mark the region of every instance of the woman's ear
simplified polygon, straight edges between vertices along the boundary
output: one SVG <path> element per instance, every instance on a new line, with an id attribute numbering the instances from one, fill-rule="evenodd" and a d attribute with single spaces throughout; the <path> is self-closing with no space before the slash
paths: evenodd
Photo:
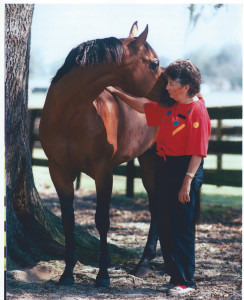
<path id="1" fill-rule="evenodd" d="M 186 92 L 187 94 L 189 89 L 190 89 L 190 85 L 188 84 L 183 87 Z"/>

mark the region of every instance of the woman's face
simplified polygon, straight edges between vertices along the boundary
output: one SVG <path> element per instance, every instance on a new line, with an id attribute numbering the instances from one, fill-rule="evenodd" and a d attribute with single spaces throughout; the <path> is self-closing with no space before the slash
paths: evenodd
<path id="1" fill-rule="evenodd" d="M 189 85 L 186 85 L 182 87 L 177 81 L 175 81 L 168 77 L 168 85 L 167 83 L 166 89 L 168 92 L 171 98 L 178 102 L 181 102 L 189 98 L 189 96 L 187 93 L 189 89 Z"/>

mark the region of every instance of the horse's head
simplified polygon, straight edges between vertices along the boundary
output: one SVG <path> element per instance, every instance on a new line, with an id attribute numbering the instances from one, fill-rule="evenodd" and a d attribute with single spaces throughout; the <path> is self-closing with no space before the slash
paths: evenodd
<path id="1" fill-rule="evenodd" d="M 147 96 L 147 98 L 153 101 L 160 102 L 158 103 L 162 106 L 172 106 L 174 103 L 175 105 L 175 100 L 170 97 L 168 92 L 166 89 L 166 88 L 168 81 L 166 76 L 165 75 L 164 70 L 165 69 L 161 68 L 162 72 L 159 78 L 154 87 L 151 91 Z"/>
<path id="2" fill-rule="evenodd" d="M 136 35 L 138 29 L 136 21 L 132 27 L 128 37 L 124 39 L 118 39 L 113 37 L 102 39 L 97 39 L 83 43 L 72 49 L 66 58 L 64 63 L 52 79 L 52 85 L 58 82 L 62 79 L 67 80 L 80 89 L 80 82 L 87 82 L 88 78 L 92 82 L 94 86 L 89 93 L 89 99 L 95 99 L 105 86 L 110 85 L 118 86 L 135 96 L 142 97 L 146 97 L 154 101 L 163 102 L 165 95 L 168 97 L 166 89 L 165 78 L 162 77 L 162 69 L 159 65 L 159 60 L 156 53 L 146 41 L 148 33 L 148 25 L 145 29 L 137 38 Z"/>
<path id="3" fill-rule="evenodd" d="M 165 79 L 161 76 L 163 72 L 162 68 L 159 65 L 159 60 L 157 55 L 150 45 L 146 41 L 148 33 L 148 25 L 145 29 L 138 37 L 135 37 L 137 30 L 137 22 L 135 22 L 132 27 L 128 38 L 119 40 L 122 42 L 124 49 L 124 53 L 122 58 L 121 65 L 123 72 L 122 80 L 119 85 L 126 91 L 136 96 L 141 97 L 147 97 L 152 100 L 156 101 L 160 101 L 165 93 Z"/>

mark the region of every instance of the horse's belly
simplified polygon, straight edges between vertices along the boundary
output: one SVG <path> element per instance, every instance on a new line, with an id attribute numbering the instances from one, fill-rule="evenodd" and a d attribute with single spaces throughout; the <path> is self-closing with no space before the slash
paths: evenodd
<path id="1" fill-rule="evenodd" d="M 114 165 L 119 164 L 130 160 L 141 155 L 142 154 L 152 146 L 156 140 L 157 131 L 157 127 L 148 127 L 146 123 L 143 127 L 143 125 L 137 128 L 131 128 L 131 131 L 128 127 L 125 131 L 123 135 L 119 137 L 118 146 L 118 150 L 114 158 Z"/>

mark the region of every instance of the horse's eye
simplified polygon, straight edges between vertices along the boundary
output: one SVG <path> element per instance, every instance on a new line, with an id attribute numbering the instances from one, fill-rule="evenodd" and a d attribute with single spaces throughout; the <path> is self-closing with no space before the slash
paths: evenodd
<path id="1" fill-rule="evenodd" d="M 155 61 L 151 62 L 149 67 L 151 68 L 149 69 L 156 71 L 158 69 L 159 65 L 159 61 L 157 58 Z"/>

